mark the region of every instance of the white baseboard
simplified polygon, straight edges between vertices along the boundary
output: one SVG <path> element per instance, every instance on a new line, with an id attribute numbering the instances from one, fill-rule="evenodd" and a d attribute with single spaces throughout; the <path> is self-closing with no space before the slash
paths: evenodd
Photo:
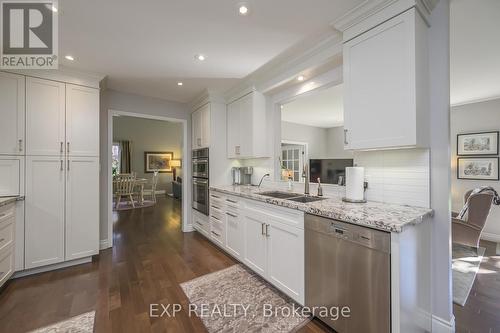
<path id="1" fill-rule="evenodd" d="M 109 248 L 110 248 L 109 244 L 108 239 L 102 239 L 104 240 L 100 240 L 99 249 L 102 250 Z"/>
<path id="2" fill-rule="evenodd" d="M 70 261 L 54 264 L 46 266 L 29 269 L 28 269 L 21 271 L 15 272 L 12 278 L 17 278 L 26 276 L 55 270 L 65 268 L 76 265 L 78 265 L 91 262 L 92 261 L 92 257 L 86 257 L 84 258 L 78 259 Z"/>
<path id="3" fill-rule="evenodd" d="M 183 230 L 183 232 L 193 232 L 195 230 L 191 224 L 188 224 Z"/>
<path id="4" fill-rule="evenodd" d="M 481 239 L 488 240 L 486 241 L 491 241 L 495 242 L 500 243 L 500 235 L 491 233 L 483 232 L 481 234 Z"/>
<path id="5" fill-rule="evenodd" d="M 447 321 L 439 317 L 433 315 L 432 318 L 432 332 L 435 333 L 454 333 L 455 331 L 455 318 L 456 317 L 452 316 L 451 321 Z"/>

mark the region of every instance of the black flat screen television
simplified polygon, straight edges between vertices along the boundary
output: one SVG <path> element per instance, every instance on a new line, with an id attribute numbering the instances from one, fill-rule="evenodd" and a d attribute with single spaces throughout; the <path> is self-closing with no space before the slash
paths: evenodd
<path id="1" fill-rule="evenodd" d="M 310 182 L 317 183 L 317 178 L 320 178 L 322 183 L 334 184 L 338 184 L 339 180 L 339 176 L 343 176 L 343 181 L 345 184 L 345 167 L 353 167 L 353 159 L 310 159 Z"/>

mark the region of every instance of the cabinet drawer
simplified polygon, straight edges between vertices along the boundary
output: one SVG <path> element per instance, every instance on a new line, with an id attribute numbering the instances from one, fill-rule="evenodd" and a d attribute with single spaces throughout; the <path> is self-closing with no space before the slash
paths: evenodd
<path id="1" fill-rule="evenodd" d="M 245 209 L 250 212 L 255 213 L 259 212 L 265 214 L 278 220 L 284 224 L 302 229 L 304 228 L 304 213 L 298 210 L 282 207 L 281 207 L 252 200 L 247 202 Z"/>
<path id="2" fill-rule="evenodd" d="M 225 201 L 225 197 L 222 195 L 220 193 L 211 191 L 210 194 L 210 204 L 213 204 L 217 206 L 221 207 L 223 206 Z"/>
<path id="3" fill-rule="evenodd" d="M 226 206 L 228 209 L 236 210 L 240 208 L 241 203 L 241 199 L 232 196 L 228 196 L 225 200 Z"/>
<path id="4" fill-rule="evenodd" d="M 217 242 L 222 245 L 224 244 L 224 224 L 220 221 L 216 220 L 212 218 L 210 222 L 211 228 L 210 233 L 211 238 L 215 240 Z"/>
<path id="5" fill-rule="evenodd" d="M 9 248 L 5 251 L 0 251 L 0 286 L 2 286 L 9 278 L 13 273 L 14 271 L 14 253 L 12 248 Z"/>
<path id="6" fill-rule="evenodd" d="M 222 223 L 224 220 L 224 214 L 223 212 L 212 208 L 211 210 L 210 217 L 210 218 L 215 220 L 220 223 Z"/>
<path id="7" fill-rule="evenodd" d="M 219 204 L 211 202 L 210 205 L 210 215 L 212 215 L 212 213 L 217 214 L 218 214 L 222 215 L 224 210 L 224 206 L 221 204 Z"/>
<path id="8" fill-rule="evenodd" d="M 202 217 L 198 212 L 193 210 L 192 215 L 193 220 L 192 223 L 194 228 L 204 234 L 208 236 L 210 231 L 210 226 L 209 222 L 208 217 L 204 216 Z"/>
<path id="9" fill-rule="evenodd" d="M 0 208 L 0 224 L 1 224 L 5 221 L 15 216 L 15 204 L 9 204 Z"/>
<path id="10" fill-rule="evenodd" d="M 1 221 L 0 224 L 0 252 L 4 250 L 8 247 L 12 245 L 14 243 L 15 217 L 13 214 L 9 219 Z"/>

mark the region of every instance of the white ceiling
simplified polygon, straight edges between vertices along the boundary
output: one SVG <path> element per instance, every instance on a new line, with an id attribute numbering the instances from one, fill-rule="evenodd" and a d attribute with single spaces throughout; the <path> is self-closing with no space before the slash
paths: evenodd
<path id="1" fill-rule="evenodd" d="M 500 97 L 500 0 L 451 0 L 450 28 L 451 96 L 451 104 L 458 104 L 495 97 Z"/>
<path id="2" fill-rule="evenodd" d="M 311 126 L 326 128 L 334 127 L 343 125 L 343 85 L 341 84 L 333 87 L 308 94 L 307 96 L 301 97 L 289 103 L 283 105 L 281 112 L 282 116 L 282 121 L 284 121 Z"/>
<path id="3" fill-rule="evenodd" d="M 237 14 L 239 0 L 158 0 L 142 1 L 120 0 L 65 0 L 59 2 L 60 27 L 60 55 L 72 54 L 76 60 L 72 62 L 62 59 L 63 64 L 69 67 L 108 75 L 108 87 L 117 90 L 184 102 L 190 101 L 206 87 L 216 91 L 225 91 L 243 78 L 287 49 L 310 36 L 329 29 L 329 24 L 364 0 L 317 0 L 313 1 L 293 0 L 249 0 L 251 15 L 244 17 Z M 195 61 L 194 55 L 202 52 L 208 58 L 203 62 Z M 178 81 L 185 83 L 181 88 L 176 85 Z"/>

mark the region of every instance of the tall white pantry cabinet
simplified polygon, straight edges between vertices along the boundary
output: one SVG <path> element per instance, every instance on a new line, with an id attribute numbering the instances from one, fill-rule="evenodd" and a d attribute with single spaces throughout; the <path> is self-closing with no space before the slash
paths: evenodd
<path id="1" fill-rule="evenodd" d="M 2 195 L 25 195 L 24 208 L 24 220 L 21 227 L 17 226 L 16 271 L 26 270 L 88 257 L 99 253 L 99 93 L 98 85 L 88 86 L 73 83 L 83 80 L 66 80 L 52 76 L 48 79 L 0 72 L 0 86 L 10 92 L 0 95 L 0 127 L 5 127 L 8 131 L 0 133 L 0 158 L 9 161 L 5 156 L 9 155 L 11 160 L 22 159 L 20 170 L 16 172 L 14 165 L 9 172 L 19 178 L 15 182 L 12 178 L 8 186 L 14 188 L 13 182 L 19 183 L 20 191 L 16 192 L 4 190 Z"/>

